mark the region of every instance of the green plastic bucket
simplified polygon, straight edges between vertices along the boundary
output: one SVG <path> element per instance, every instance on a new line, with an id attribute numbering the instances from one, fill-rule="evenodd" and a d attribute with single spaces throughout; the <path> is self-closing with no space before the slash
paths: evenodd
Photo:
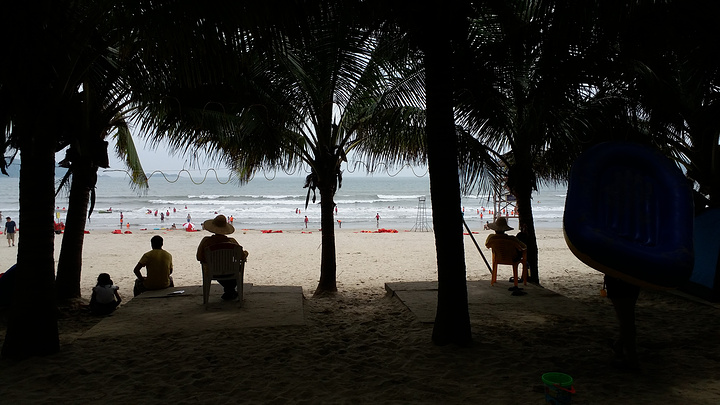
<path id="1" fill-rule="evenodd" d="M 550 372 L 542 375 L 542 380 L 545 385 L 545 393 L 546 403 L 556 405 L 560 405 L 571 404 L 572 395 L 575 391 L 573 385 L 573 378 L 567 374 L 556 372 Z"/>

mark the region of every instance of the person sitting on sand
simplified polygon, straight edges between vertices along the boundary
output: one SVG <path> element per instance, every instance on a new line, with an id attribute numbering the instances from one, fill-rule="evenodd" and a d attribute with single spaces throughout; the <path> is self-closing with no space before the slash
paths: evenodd
<path id="1" fill-rule="evenodd" d="M 232 225 L 228 223 L 225 215 L 218 215 L 213 219 L 204 221 L 202 225 L 204 229 L 213 233 L 213 235 L 204 237 L 201 241 L 198 247 L 196 256 L 197 260 L 201 262 L 203 267 L 203 272 L 206 265 L 205 258 L 205 248 L 216 244 L 229 242 L 240 246 L 237 241 L 233 238 L 226 236 L 233 233 L 235 229 Z M 237 279 L 227 279 L 225 280 L 216 280 L 223 286 L 224 292 L 221 298 L 224 300 L 232 300 L 238 297 L 237 286 Z M 247 258 L 248 252 L 244 250 L 244 258 Z"/>
<path id="2" fill-rule="evenodd" d="M 107 315 L 113 312 L 118 306 L 122 300 L 118 292 L 119 286 L 114 285 L 108 273 L 100 273 L 97 279 L 97 284 L 94 288 L 93 286 L 89 307 L 92 314 L 97 315 Z"/>
<path id="3" fill-rule="evenodd" d="M 134 297 L 148 290 L 156 290 L 168 288 L 174 286 L 171 275 L 173 271 L 172 259 L 172 255 L 168 252 L 162 249 L 163 243 L 163 238 L 158 235 L 151 237 L 151 242 L 152 250 L 145 253 L 138 262 L 133 271 L 137 277 L 134 288 Z M 147 277 L 143 277 L 140 271 L 143 267 L 147 267 Z"/>

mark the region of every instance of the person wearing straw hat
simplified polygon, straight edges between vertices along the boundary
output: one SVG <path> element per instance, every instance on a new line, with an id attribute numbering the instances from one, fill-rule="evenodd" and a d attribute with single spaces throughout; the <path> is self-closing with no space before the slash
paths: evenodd
<path id="1" fill-rule="evenodd" d="M 489 249 L 494 243 L 502 243 L 507 241 L 513 244 L 517 251 L 517 261 L 521 260 L 523 256 L 523 251 L 527 249 L 527 245 L 515 236 L 507 234 L 504 232 L 515 229 L 508 225 L 506 217 L 498 217 L 494 222 L 487 225 L 488 229 L 495 231 L 495 233 L 488 235 L 485 245 Z M 524 295 L 525 293 L 520 291 L 520 287 L 510 287 L 513 291 L 513 295 Z"/>
<path id="2" fill-rule="evenodd" d="M 213 235 L 204 237 L 199 244 L 196 256 L 197 260 L 201 262 L 205 266 L 204 250 L 208 247 L 216 244 L 229 242 L 240 246 L 238 242 L 233 238 L 226 236 L 235 232 L 235 227 L 229 223 L 224 215 L 218 215 L 213 219 L 207 220 L 203 222 L 203 229 L 213 233 Z M 232 300 L 238 297 L 237 286 L 237 281 L 235 279 L 217 280 L 223 286 L 224 292 L 221 298 L 224 300 Z M 243 251 L 245 259 L 248 255 L 248 251 Z"/>
<path id="3" fill-rule="evenodd" d="M 519 258 L 522 257 L 521 251 L 527 249 L 526 244 L 521 241 L 515 236 L 511 235 L 508 235 L 504 232 L 515 229 L 509 226 L 505 217 L 498 217 L 494 222 L 487 225 L 488 229 L 495 231 L 495 233 L 488 235 L 485 244 L 488 248 L 492 241 L 502 239 L 506 240 L 510 240 L 514 242 L 520 254 Z"/>

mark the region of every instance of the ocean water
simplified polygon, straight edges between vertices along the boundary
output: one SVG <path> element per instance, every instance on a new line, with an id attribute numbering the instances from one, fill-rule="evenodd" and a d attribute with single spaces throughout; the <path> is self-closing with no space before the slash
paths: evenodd
<path id="1" fill-rule="evenodd" d="M 204 174 L 154 174 L 149 181 L 149 189 L 145 191 L 134 190 L 126 176 L 116 174 L 100 175 L 97 186 L 95 209 L 87 223 L 87 229 L 120 229 L 122 216 L 123 229 L 162 229 L 175 225 L 180 229 L 189 217 L 196 228 L 203 221 L 219 214 L 233 217 L 235 227 L 241 229 L 276 230 L 300 230 L 305 228 L 304 217 L 308 216 L 308 229 L 315 231 L 320 227 L 319 194 L 316 201 L 305 208 L 306 189 L 303 176 L 278 176 L 270 180 L 260 175 L 241 187 L 236 180 L 210 172 L 206 178 Z M 363 176 L 346 176 L 335 197 L 337 207 L 336 224 L 344 229 L 373 230 L 380 228 L 403 230 L 422 229 L 424 225 L 432 227 L 432 214 L 428 176 L 418 177 L 411 175 L 391 177 L 387 175 Z M 545 188 L 534 194 L 533 207 L 536 227 L 561 228 L 566 188 Z M 485 195 L 463 196 L 462 207 L 466 221 L 472 230 L 481 230 L 486 221 L 491 220 L 492 198 Z M 18 178 L 1 177 L 0 182 L 0 210 L 4 216 L 18 217 Z M 56 201 L 56 219 L 64 222 L 67 204 L 67 193 L 61 191 Z M 511 226 L 517 227 L 517 219 L 510 219 Z M 375 219 L 379 213 L 379 224 Z M 167 214 L 162 220 L 161 213 Z"/>

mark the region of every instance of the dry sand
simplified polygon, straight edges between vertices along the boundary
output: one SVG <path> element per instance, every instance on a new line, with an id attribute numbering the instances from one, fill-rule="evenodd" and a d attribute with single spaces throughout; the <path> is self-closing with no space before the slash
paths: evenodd
<path id="1" fill-rule="evenodd" d="M 203 308 L 200 296 L 192 294 L 202 282 L 194 251 L 205 232 L 135 231 L 119 235 L 95 231 L 86 235 L 82 288 L 87 297 L 99 272 L 109 272 L 125 300 L 116 314 L 102 320 L 73 310 L 60 320 L 62 348 L 57 355 L 17 362 L 0 361 L 0 403 L 278 403 L 335 404 L 475 403 L 544 404 L 543 372 L 564 372 L 575 378 L 574 404 L 720 403 L 720 338 L 717 326 L 718 307 L 677 294 L 643 291 L 638 306 L 639 357 L 644 368 L 637 373 L 613 368 L 606 342 L 615 337 L 616 327 L 610 302 L 599 295 L 603 275 L 581 264 L 566 247 L 560 229 L 543 229 L 539 231 L 541 289 L 529 285 L 526 296 L 510 298 L 506 283 L 489 289 L 490 274 L 469 236 L 465 238 L 467 277 L 477 295 L 471 294 L 471 319 L 474 344 L 470 347 L 436 346 L 431 343 L 432 325 L 385 290 L 385 284 L 437 280 L 433 234 L 406 232 L 380 234 L 338 230 L 336 237 L 339 293 L 335 298 L 310 299 L 319 277 L 321 233 L 294 231 L 266 234 L 256 230 L 239 230 L 233 235 L 250 253 L 244 281 L 251 284 L 243 307 L 219 301 L 216 288 L 210 308 Z M 188 288 L 184 299 L 132 299 L 133 267 L 155 233 L 165 237 L 165 248 L 173 254 L 175 286 Z M 14 262 L 16 249 L 0 247 L 0 263 L 5 269 Z M 304 300 L 297 289 L 274 289 L 268 286 L 301 286 Z M 432 307 L 434 294 L 431 290 L 421 297 Z M 508 279 L 510 269 L 502 266 L 498 280 Z M 488 231 L 474 235 L 482 246 Z"/>

